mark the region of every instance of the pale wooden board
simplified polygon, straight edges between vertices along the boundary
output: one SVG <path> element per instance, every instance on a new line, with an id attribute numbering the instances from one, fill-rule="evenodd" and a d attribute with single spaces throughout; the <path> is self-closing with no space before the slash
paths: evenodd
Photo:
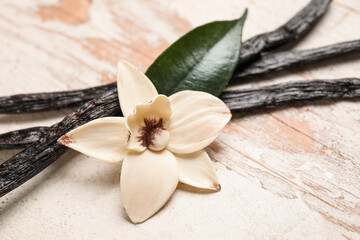
<path id="1" fill-rule="evenodd" d="M 58 161 L 36 177 L 0 200 L 0 239 L 360 239 L 360 102 L 323 101 L 269 111 L 236 115 L 217 140 L 207 149 L 213 159 L 223 189 L 219 193 L 207 194 L 188 191 L 181 185 L 166 206 L 150 220 L 140 225 L 134 225 L 130 223 L 122 207 L 119 190 L 120 166 L 109 165 L 70 151 Z M 240 16 L 246 7 L 250 10 L 244 32 L 244 39 L 278 27 L 306 4 L 306 0 L 293 1 L 283 0 L 204 1 L 182 0 L 173 1 L 121 0 L 41 0 L 35 1 L 1 0 L 0 8 L 0 95 L 30 92 L 62 90 L 93 86 L 114 81 L 117 61 L 123 57 L 144 71 L 160 53 L 176 39 L 194 27 L 213 20 L 232 19 Z M 360 0 L 335 0 L 327 14 L 307 37 L 294 47 L 300 49 L 315 47 L 342 41 L 360 38 Z M 360 76 L 360 60 L 359 56 L 329 62 L 320 66 L 268 76 L 261 82 L 247 84 L 239 87 L 257 86 L 287 81 Z M 37 125 L 50 125 L 72 110 L 63 110 L 49 113 L 0 116 L 0 132 Z M 0 162 L 4 161 L 18 151 L 1 151 Z"/>

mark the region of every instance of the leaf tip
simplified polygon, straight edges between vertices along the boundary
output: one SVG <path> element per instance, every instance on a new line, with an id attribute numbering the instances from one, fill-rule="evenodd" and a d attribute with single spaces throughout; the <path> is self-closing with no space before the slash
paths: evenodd
<path id="1" fill-rule="evenodd" d="M 248 12 L 248 8 L 246 8 L 243 14 L 240 19 L 240 20 L 245 21 L 245 20 L 247 17 Z"/>

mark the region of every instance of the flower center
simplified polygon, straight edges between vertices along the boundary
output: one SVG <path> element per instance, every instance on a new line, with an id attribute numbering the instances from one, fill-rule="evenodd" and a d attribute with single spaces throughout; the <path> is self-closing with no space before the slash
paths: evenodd
<path id="1" fill-rule="evenodd" d="M 147 147 L 155 151 L 159 151 L 165 148 L 167 145 L 169 141 L 169 137 L 170 137 L 168 132 L 164 127 L 163 119 L 161 118 L 157 120 L 158 119 L 152 118 L 146 118 L 145 117 L 144 122 L 145 125 L 140 127 L 138 131 L 139 131 L 139 136 L 137 136 L 137 139 L 143 147 Z"/>

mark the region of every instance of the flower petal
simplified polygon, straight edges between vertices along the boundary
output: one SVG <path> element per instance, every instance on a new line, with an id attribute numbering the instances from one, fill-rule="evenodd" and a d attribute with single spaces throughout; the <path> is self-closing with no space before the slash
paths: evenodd
<path id="1" fill-rule="evenodd" d="M 212 163 L 209 157 L 205 151 L 202 150 L 197 152 L 188 154 L 175 154 L 178 164 L 179 172 L 179 176 L 180 182 L 184 183 L 197 188 L 213 190 L 219 191 L 221 189 L 221 185 L 220 185 Z"/>
<path id="2" fill-rule="evenodd" d="M 132 113 L 134 109 L 137 104 L 149 102 L 150 100 L 158 94 L 156 89 L 150 80 L 146 77 L 144 73 L 135 68 L 134 66 L 127 62 L 122 60 L 118 64 L 118 68 L 117 83 L 118 93 L 121 109 L 125 117 Z"/>
<path id="3" fill-rule="evenodd" d="M 168 134 L 165 128 L 167 127 L 169 119 L 172 113 L 169 100 L 165 95 L 158 95 L 149 103 L 140 104 L 135 107 L 135 112 L 127 117 L 126 122 L 127 126 L 131 133 L 128 148 L 137 151 L 144 151 L 146 147 L 157 147 L 149 145 L 150 142 L 156 143 L 154 140 L 160 140 L 160 142 L 166 142 L 163 144 L 165 148 L 169 138 Z M 154 126 L 156 127 L 158 124 L 158 130 L 152 131 Z M 163 136 L 164 140 L 162 139 L 155 139 L 160 137 Z M 161 132 L 166 132 L 167 134 L 161 134 Z"/>
<path id="4" fill-rule="evenodd" d="M 126 127 L 124 118 L 120 117 L 108 117 L 104 118 L 100 118 L 89 122 L 73 130 L 59 138 L 58 142 L 63 145 L 78 151 L 86 155 L 102 160 L 115 163 L 123 160 L 127 151 L 127 142 L 129 133 Z"/>
<path id="5" fill-rule="evenodd" d="M 181 154 L 196 152 L 206 147 L 219 135 L 221 131 L 231 118 L 231 114 L 229 108 L 219 99 L 208 93 L 196 91 L 181 91 L 170 96 L 170 106 L 173 112 L 170 119 L 168 130 L 170 134 L 170 140 L 167 149 L 175 153 L 183 153 Z"/>
<path id="6" fill-rule="evenodd" d="M 144 221 L 149 218 L 159 210 L 169 199 L 177 187 L 179 177 L 177 163 L 173 154 L 166 150 L 155 152 L 147 150 L 141 153 L 133 151 L 129 151 L 124 160 L 121 173 L 121 193 L 123 205 L 130 219 L 135 223 L 139 223 Z"/>

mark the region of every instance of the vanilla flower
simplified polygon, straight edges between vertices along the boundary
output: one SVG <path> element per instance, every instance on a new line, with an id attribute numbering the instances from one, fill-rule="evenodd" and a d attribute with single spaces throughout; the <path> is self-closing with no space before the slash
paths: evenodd
<path id="1" fill-rule="evenodd" d="M 220 185 L 210 158 L 204 150 L 218 135 L 231 118 L 230 110 L 221 100 L 207 93 L 196 91 L 183 91 L 175 93 L 169 97 L 159 94 L 150 80 L 133 66 L 122 60 L 118 65 L 117 87 L 120 104 L 124 117 L 109 117 L 97 119 L 73 130 L 61 137 L 57 142 L 89 156 L 112 163 L 122 163 L 120 186 L 123 205 L 130 219 L 135 223 L 143 222 L 157 212 L 169 199 L 175 190 L 179 182 L 201 189 L 220 190 Z"/>

